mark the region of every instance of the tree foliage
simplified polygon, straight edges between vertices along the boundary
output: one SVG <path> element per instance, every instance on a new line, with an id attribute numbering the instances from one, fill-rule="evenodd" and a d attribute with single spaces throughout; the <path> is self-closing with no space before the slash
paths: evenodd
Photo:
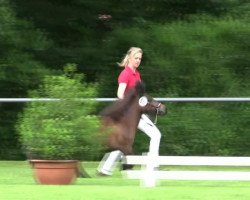
<path id="1" fill-rule="evenodd" d="M 49 43 L 44 35 L 29 22 L 24 20 L 18 19 L 8 0 L 0 0 L 0 47 L 1 45 L 0 54 L 0 97 L 5 98 L 10 98 L 25 97 L 27 93 L 27 90 L 35 88 L 39 82 L 41 77 L 48 72 L 40 62 L 34 58 L 34 53 L 36 52 L 45 50 Z M 17 113 L 21 110 L 22 105 L 5 103 L 0 103 L 0 118 L 1 142 L 0 146 L 1 150 L 1 156 L 7 159 L 15 159 L 17 155 L 21 155 L 18 149 L 19 146 L 17 136 L 14 127 L 16 120 Z"/>
<path id="2" fill-rule="evenodd" d="M 0 74 L 1 88 L 0 93 L 2 97 L 25 97 L 28 90 L 36 88 L 44 74 L 58 73 L 65 63 L 77 63 L 79 71 L 85 73 L 87 82 L 100 82 L 98 97 L 115 97 L 117 86 L 117 76 L 121 70 L 116 64 L 122 57 L 130 46 L 140 46 L 144 52 L 142 64 L 140 68 L 143 79 L 146 83 L 147 92 L 154 96 L 167 97 L 198 97 L 249 96 L 249 59 L 250 41 L 249 37 L 250 6 L 247 0 L 222 1 L 206 0 L 121 0 L 117 1 L 107 0 L 102 1 L 80 0 L 67 1 L 63 0 L 32 0 L 14 1 L 1 0 L 0 25 L 0 64 L 1 70 Z M 161 148 L 162 153 L 189 154 L 248 154 L 246 141 L 249 141 L 249 104 L 244 104 L 217 104 L 213 106 L 189 105 L 182 104 L 175 107 L 170 104 L 170 115 L 162 119 L 163 138 L 169 138 L 167 143 L 163 144 Z M 1 129 L 5 136 L 4 141 L 9 141 L 17 137 L 13 133 L 13 125 L 16 120 L 16 114 L 22 105 L 1 104 Z M 145 148 L 143 144 L 144 138 L 139 138 L 136 142 L 139 151 Z M 199 118 L 191 120 L 193 115 L 189 113 L 195 113 Z M 201 135 L 201 127 L 208 131 Z M 213 121 L 212 129 L 206 122 Z M 16 145 L 16 138 L 11 144 Z M 9 120 L 7 127 L 5 118 Z M 178 126 L 176 119 L 181 121 Z"/>

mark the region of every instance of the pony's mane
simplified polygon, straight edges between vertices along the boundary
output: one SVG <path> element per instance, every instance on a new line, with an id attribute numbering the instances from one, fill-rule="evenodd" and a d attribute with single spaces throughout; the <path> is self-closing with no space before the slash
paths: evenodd
<path id="1" fill-rule="evenodd" d="M 131 89 L 126 95 L 124 99 L 116 101 L 109 106 L 104 109 L 100 114 L 100 115 L 104 117 L 108 117 L 115 121 L 115 122 L 119 121 L 124 114 L 128 109 L 135 98 L 144 94 L 144 86 L 143 82 L 137 82 L 135 86 L 135 89 Z"/>

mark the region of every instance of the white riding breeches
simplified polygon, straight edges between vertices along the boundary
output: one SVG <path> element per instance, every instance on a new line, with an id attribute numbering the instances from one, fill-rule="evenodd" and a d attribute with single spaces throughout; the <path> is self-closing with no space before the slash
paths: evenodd
<path id="1" fill-rule="evenodd" d="M 142 131 L 147 135 L 150 137 L 149 152 L 147 152 L 153 156 L 158 156 L 159 154 L 159 149 L 161 137 L 161 134 L 159 130 L 153 122 L 149 119 L 147 115 L 143 114 L 142 115 L 138 125 L 138 129 Z"/>
<path id="2" fill-rule="evenodd" d="M 160 131 L 158 129 L 153 122 L 149 119 L 147 115 L 143 114 L 142 115 L 137 128 L 143 132 L 150 137 L 149 151 L 148 154 L 152 156 L 158 156 L 159 154 L 159 150 L 161 135 Z M 112 175 L 112 173 L 118 161 L 120 161 L 123 155 L 123 153 L 121 151 L 117 150 L 106 154 L 105 155 L 102 160 L 98 168 L 98 171 L 103 174 L 108 175 Z"/>
<path id="3" fill-rule="evenodd" d="M 99 165 L 98 170 L 97 168 L 98 172 L 99 172 L 105 175 L 112 175 L 112 173 L 117 164 L 117 162 L 121 160 L 123 155 L 123 154 L 120 150 L 116 150 L 109 153 L 106 153 L 103 158 Z"/>

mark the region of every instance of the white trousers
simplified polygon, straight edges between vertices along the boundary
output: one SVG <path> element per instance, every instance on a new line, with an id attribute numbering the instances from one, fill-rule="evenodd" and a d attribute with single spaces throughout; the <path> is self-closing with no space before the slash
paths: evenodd
<path id="1" fill-rule="evenodd" d="M 159 154 L 159 150 L 161 135 L 160 131 L 158 129 L 153 122 L 149 119 L 147 115 L 143 114 L 142 114 L 141 118 L 138 124 L 138 129 L 145 133 L 146 135 L 150 137 L 149 151 L 148 154 L 150 154 L 152 156 L 158 156 Z M 98 171 L 103 174 L 110 175 L 112 175 L 112 173 L 117 164 L 118 161 L 120 161 L 123 155 L 123 153 L 121 151 L 117 150 L 106 154 L 105 155 L 102 160 L 98 168 Z"/>
<path id="2" fill-rule="evenodd" d="M 158 156 L 159 154 L 159 149 L 161 137 L 161 134 L 159 130 L 153 122 L 149 119 L 147 115 L 143 114 L 142 115 L 138 125 L 138 129 L 145 133 L 145 134 L 149 136 L 150 140 L 149 148 L 149 152 L 148 153 L 154 156 Z"/>

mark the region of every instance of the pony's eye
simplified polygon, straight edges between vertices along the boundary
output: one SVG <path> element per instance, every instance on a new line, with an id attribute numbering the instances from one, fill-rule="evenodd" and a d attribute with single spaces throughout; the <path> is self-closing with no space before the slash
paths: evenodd
<path id="1" fill-rule="evenodd" d="M 148 102 L 148 101 L 147 97 L 143 96 L 141 97 L 140 97 L 139 101 L 139 105 L 142 107 L 146 106 Z"/>

